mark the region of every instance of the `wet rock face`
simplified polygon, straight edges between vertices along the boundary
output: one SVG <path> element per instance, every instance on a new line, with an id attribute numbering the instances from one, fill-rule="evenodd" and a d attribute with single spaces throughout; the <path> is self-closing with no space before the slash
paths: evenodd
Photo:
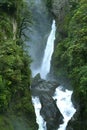
<path id="1" fill-rule="evenodd" d="M 58 21 L 64 20 L 63 19 L 65 15 L 68 11 L 69 4 L 69 0 L 53 0 L 52 9 L 52 11 L 54 14 L 58 19 Z"/>
<path id="2" fill-rule="evenodd" d="M 36 96 L 40 95 L 44 93 L 47 93 L 51 95 L 52 96 L 54 94 L 55 88 L 59 86 L 59 84 L 55 82 L 48 81 L 41 79 L 40 74 L 37 74 L 33 79 L 31 85 L 31 90 L 33 95 Z"/>
<path id="3" fill-rule="evenodd" d="M 80 106 L 79 109 L 77 109 L 76 113 L 74 115 L 68 123 L 67 126 L 66 130 L 86 130 L 87 126 L 87 120 L 82 120 L 82 112 L 83 114 L 82 110 L 85 111 L 83 110 L 84 109 L 80 110 Z"/>
<path id="4" fill-rule="evenodd" d="M 53 99 L 50 95 L 46 94 L 40 96 L 40 100 L 42 105 L 41 114 L 43 118 L 47 123 L 47 130 L 56 130 L 57 129 L 59 124 L 63 123 L 63 117 L 58 108 L 57 107 L 55 99 L 54 101 Z"/>
<path id="5" fill-rule="evenodd" d="M 59 32 L 61 39 L 66 37 L 67 35 L 65 30 L 64 32 L 64 24 L 66 15 L 68 14 L 70 9 L 69 0 L 53 0 L 52 5 L 52 12 L 56 19 L 56 22 L 58 27 L 57 32 Z M 59 36 L 58 39 L 59 41 Z"/>
<path id="6" fill-rule="evenodd" d="M 32 95 L 40 97 L 39 98 L 42 106 L 41 111 L 42 112 L 40 112 L 43 118 L 46 122 L 47 128 L 47 130 L 57 130 L 58 126 L 62 123 L 63 123 L 63 117 L 62 115 L 57 107 L 56 102 L 52 97 L 54 93 L 56 87 L 58 87 L 58 83 L 47 81 L 46 81 L 42 79 L 41 80 L 40 74 L 38 74 L 34 77 L 36 78 L 33 78 L 31 86 Z"/>
<path id="7" fill-rule="evenodd" d="M 71 119 L 71 121 L 70 119 L 67 125 L 66 130 L 86 130 L 87 126 L 87 120 L 83 120 L 83 119 L 87 119 L 87 115 L 85 114 L 84 116 L 84 104 L 85 103 L 81 102 L 81 98 L 76 98 L 75 91 L 72 96 L 72 101 L 74 105 L 75 109 L 76 107 L 76 112 L 75 113 Z"/>

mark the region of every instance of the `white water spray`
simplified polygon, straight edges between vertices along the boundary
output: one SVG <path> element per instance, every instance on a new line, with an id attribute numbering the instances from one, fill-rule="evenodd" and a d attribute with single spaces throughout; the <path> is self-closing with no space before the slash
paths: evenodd
<path id="1" fill-rule="evenodd" d="M 46 130 L 46 123 L 43 119 L 41 115 L 40 116 L 41 105 L 40 101 L 38 97 L 33 97 L 32 95 L 32 101 L 35 109 L 36 117 L 36 121 L 39 126 L 38 130 Z"/>
<path id="2" fill-rule="evenodd" d="M 54 50 L 54 45 L 55 35 L 56 29 L 55 20 L 53 20 L 52 27 L 52 29 L 48 38 L 47 43 L 45 50 L 42 64 L 40 74 L 41 74 L 41 78 L 44 79 L 46 79 L 47 74 L 50 72 L 51 60 L 52 55 Z"/>
<path id="3" fill-rule="evenodd" d="M 66 89 L 63 91 L 63 87 L 61 86 L 60 86 L 57 88 L 56 89 L 55 93 L 53 97 L 55 99 L 57 99 L 57 105 L 64 118 L 63 122 L 64 121 L 65 122 L 61 125 L 60 126 L 58 130 L 66 130 L 66 127 L 68 122 L 76 111 L 73 106 L 72 102 L 71 101 L 72 91 L 70 91 Z"/>

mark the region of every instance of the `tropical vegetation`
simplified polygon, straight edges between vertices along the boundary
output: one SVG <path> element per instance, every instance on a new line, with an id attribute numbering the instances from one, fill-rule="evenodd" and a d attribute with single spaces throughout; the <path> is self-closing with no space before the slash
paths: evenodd
<path id="1" fill-rule="evenodd" d="M 31 73 L 30 67 L 31 59 L 27 51 L 25 51 L 25 48 L 24 41 L 26 38 L 24 31 L 25 28 L 26 30 L 27 25 L 30 25 L 31 23 L 31 15 L 29 11 L 27 9 L 26 3 L 22 0 L 0 0 L 0 129 L 3 130 L 13 130 L 15 129 L 15 125 L 11 122 L 11 120 L 15 120 L 18 118 L 22 119 L 21 118 L 21 117 L 25 119 L 28 125 L 26 129 L 30 130 L 32 127 L 32 130 L 34 130 L 38 127 L 37 126 L 35 122 L 35 115 L 33 107 L 31 101 L 30 85 Z M 25 19 L 25 13 L 29 14 Z M 19 123 L 20 125 L 20 120 Z M 6 124 L 7 121 L 7 126 Z M 15 119 L 14 117 L 15 115 Z"/>
<path id="2" fill-rule="evenodd" d="M 75 0 L 70 0 L 70 9 L 69 13 L 65 16 L 64 22 L 62 26 L 67 35 L 62 39 L 60 41 L 55 48 L 55 51 L 53 57 L 53 65 L 56 76 L 61 77 L 67 77 L 71 81 L 74 93 L 73 96 L 78 107 L 78 111 L 77 121 L 73 126 L 75 130 L 80 129 L 78 128 L 85 130 L 87 125 L 87 1 L 85 0 L 73 1 Z M 79 123 L 79 127 L 77 127 L 78 125 Z"/>

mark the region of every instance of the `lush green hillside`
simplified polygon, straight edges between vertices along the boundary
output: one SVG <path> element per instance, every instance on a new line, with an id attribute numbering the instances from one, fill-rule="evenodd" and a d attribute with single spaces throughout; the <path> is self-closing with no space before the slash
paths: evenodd
<path id="1" fill-rule="evenodd" d="M 86 130 L 87 122 L 87 1 L 85 0 L 80 0 L 76 2 L 71 0 L 70 2 L 71 6 L 70 11 L 65 17 L 63 25 L 64 30 L 67 34 L 67 37 L 59 42 L 55 48 L 55 50 L 53 58 L 53 65 L 55 73 L 58 77 L 61 76 L 66 76 L 71 80 L 74 91 L 74 97 L 76 102 L 77 102 L 79 109 L 77 118 L 77 122 L 73 125 L 74 130 Z"/>
<path id="2" fill-rule="evenodd" d="M 22 0 L 1 0 L 0 3 L 0 130 L 13 130 L 18 129 L 28 130 L 33 129 L 31 130 L 36 130 L 37 128 L 35 122 L 35 116 L 33 107 L 31 101 L 31 96 L 29 88 L 30 84 L 30 82 L 31 72 L 29 68 L 31 61 L 30 57 L 24 49 L 24 41 L 22 40 L 22 36 L 24 36 L 23 28 L 24 29 L 25 29 L 27 25 L 31 23 L 30 19 L 30 14 L 25 17 L 25 13 L 28 12 L 26 5 Z M 18 125 L 22 126 L 20 125 L 26 126 L 27 124 L 29 125 L 25 128 L 27 129 L 23 128 L 19 127 L 20 128 L 15 128 L 17 124 Z M 23 125 L 24 121 L 26 123 Z M 15 121 L 18 120 L 20 121 Z M 13 119 L 13 123 L 12 121 Z"/>

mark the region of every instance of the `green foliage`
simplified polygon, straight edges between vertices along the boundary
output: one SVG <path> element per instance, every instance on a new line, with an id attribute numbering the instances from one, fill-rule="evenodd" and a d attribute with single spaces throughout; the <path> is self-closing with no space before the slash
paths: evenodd
<path id="1" fill-rule="evenodd" d="M 19 130 L 36 130 L 37 129 L 34 124 L 34 123 L 30 118 L 30 120 L 25 118 L 24 115 L 18 116 L 14 113 L 13 115 L 12 112 L 10 116 L 10 114 L 8 115 L 0 115 L 0 129 L 3 130 L 16 130 L 14 129 Z"/>
<path id="2" fill-rule="evenodd" d="M 77 3 L 73 0 L 74 1 L 71 1 L 72 6 L 71 11 L 71 19 L 65 20 L 65 26 L 68 32 L 68 35 L 66 39 L 61 40 L 60 44 L 59 42 L 55 50 L 53 58 L 53 64 L 55 72 L 57 76 L 66 74 L 71 81 L 72 81 L 72 85 L 74 90 L 74 95 L 75 99 L 79 105 L 80 106 L 79 110 L 80 109 L 79 119 L 78 120 L 82 121 L 87 119 L 87 1 L 85 0 L 81 0 L 78 2 Z M 76 5 L 77 6 L 73 6 L 75 3 Z M 66 18 L 70 16 L 68 15 L 67 15 Z"/>
<path id="3" fill-rule="evenodd" d="M 7 120 L 9 118 L 5 119 L 3 118 L 7 115 L 3 115 L 6 113 L 7 114 L 15 114 L 17 117 L 18 115 L 22 116 L 22 115 L 29 120 L 28 122 L 30 126 L 29 130 L 30 129 L 32 128 L 32 130 L 37 129 L 36 126 L 37 128 L 35 121 L 35 116 L 34 109 L 31 102 L 31 95 L 29 87 L 30 86 L 31 72 L 30 67 L 31 59 L 26 50 L 25 52 L 24 46 L 24 42 L 23 40 L 25 37 L 23 30 L 27 28 L 26 27 L 31 25 L 31 16 L 29 11 L 27 11 L 27 5 L 21 0 L 3 0 L 1 1 L 0 2 L 0 47 L 0 116 L 2 112 L 2 116 L 4 117 L 0 118 L 0 129 L 5 130 L 13 130 L 13 126 L 12 128 Z M 13 21 L 17 22 L 16 23 L 15 30 L 15 40 L 14 38 Z M 28 14 L 29 12 L 29 15 L 25 16 L 26 12 Z M 6 126 L 4 125 L 7 124 Z"/>
<path id="4" fill-rule="evenodd" d="M 13 34 L 10 30 L 12 30 L 12 24 L 10 20 L 10 19 L 9 15 L 8 17 L 6 13 L 2 12 L 2 14 L 0 14 L 0 42 L 5 40 L 9 37 L 10 38 L 12 38 Z"/>
<path id="5" fill-rule="evenodd" d="M 16 95 L 20 95 L 21 96 L 24 92 L 28 88 L 30 84 L 30 80 L 28 79 L 30 79 L 31 71 L 29 69 L 29 65 L 31 61 L 25 52 L 23 52 L 22 47 L 16 44 L 16 41 L 12 41 L 10 38 L 8 41 L 4 42 L 4 44 L 1 43 L 0 49 L 3 51 L 0 51 L 0 73 L 2 77 L 2 79 L 6 80 L 7 84 L 5 85 L 6 89 L 7 87 L 6 92 L 9 88 L 12 95 L 10 96 L 13 97 Z M 1 98 L 5 98 L 5 94 L 4 96 Z"/>
<path id="6" fill-rule="evenodd" d="M 1 115 L 0 116 L 0 129 L 3 130 L 14 130 L 11 123 L 9 119 Z"/>
<path id="7" fill-rule="evenodd" d="M 49 10 L 50 9 L 52 8 L 52 0 L 45 0 L 46 4 Z"/>
<path id="8" fill-rule="evenodd" d="M 8 106 L 8 104 L 10 100 L 11 94 L 9 90 L 7 89 L 5 89 L 6 84 L 7 84 L 5 80 L 3 82 L 2 77 L 1 75 L 0 78 L 0 112 L 2 112 L 6 110 Z"/>

